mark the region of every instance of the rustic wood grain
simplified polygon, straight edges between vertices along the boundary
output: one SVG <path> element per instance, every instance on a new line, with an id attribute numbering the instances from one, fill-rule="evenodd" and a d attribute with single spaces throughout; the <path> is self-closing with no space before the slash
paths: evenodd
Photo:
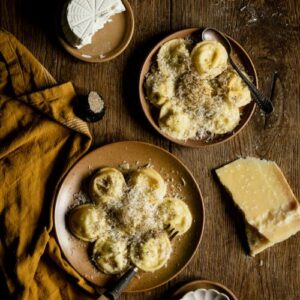
<path id="1" fill-rule="evenodd" d="M 76 60 L 63 50 L 56 39 L 52 29 L 55 1 L 21 0 L 1 0 L 0 5 L 0 25 L 17 36 L 46 67 L 59 82 L 72 80 L 78 92 L 83 95 L 92 89 L 97 91 L 105 98 L 108 108 L 105 118 L 100 122 L 90 126 L 94 136 L 94 147 L 120 140 L 139 140 L 149 142 L 168 149 L 183 161 L 194 174 L 203 192 L 206 212 L 206 224 L 203 239 L 195 257 L 186 269 L 175 279 L 164 286 L 147 293 L 127 295 L 120 297 L 127 300 L 156 299 L 168 299 L 169 292 L 188 280 L 205 279 L 219 281 L 233 290 L 239 299 L 284 299 L 295 300 L 300 299 L 300 234 L 263 252 L 254 259 L 247 256 L 243 240 L 244 236 L 240 221 L 228 199 L 221 191 L 213 176 L 213 169 L 240 156 L 252 155 L 276 161 L 284 172 L 296 195 L 300 198 L 300 140 L 299 136 L 300 128 L 300 66 L 300 8 L 298 0 L 250 0 L 130 0 L 135 13 L 136 29 L 132 42 L 125 53 L 113 61 L 102 64 L 88 64 Z M 147 123 L 140 109 L 138 99 L 138 75 L 143 60 L 150 49 L 160 39 L 173 31 L 188 27 L 203 27 L 213 26 L 227 33 L 241 43 L 251 56 L 257 68 L 261 88 L 265 93 L 269 93 L 273 72 L 278 72 L 274 101 L 275 113 L 267 118 L 257 111 L 249 124 L 238 136 L 226 143 L 204 149 L 188 149 L 170 143 L 158 135 Z M 44 16 L 44 6 L 49 14 Z"/>

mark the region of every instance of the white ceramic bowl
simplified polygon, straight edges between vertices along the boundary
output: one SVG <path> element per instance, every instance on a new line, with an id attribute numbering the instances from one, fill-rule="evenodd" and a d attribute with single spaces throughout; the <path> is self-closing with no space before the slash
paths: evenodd
<path id="1" fill-rule="evenodd" d="M 204 289 L 197 289 L 197 290 L 189 292 L 186 294 L 184 296 L 181 300 L 230 300 L 228 296 L 213 289 L 208 289 L 210 290 Z"/>

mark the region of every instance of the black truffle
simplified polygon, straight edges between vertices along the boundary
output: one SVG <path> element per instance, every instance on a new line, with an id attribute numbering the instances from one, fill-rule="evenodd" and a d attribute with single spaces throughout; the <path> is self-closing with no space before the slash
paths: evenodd
<path id="1" fill-rule="evenodd" d="M 102 98 L 97 92 L 93 91 L 91 91 L 88 96 L 87 101 L 83 101 L 80 111 L 80 117 L 84 120 L 88 122 L 94 122 L 98 121 L 102 119 L 105 113 L 105 106 L 104 102 Z"/>

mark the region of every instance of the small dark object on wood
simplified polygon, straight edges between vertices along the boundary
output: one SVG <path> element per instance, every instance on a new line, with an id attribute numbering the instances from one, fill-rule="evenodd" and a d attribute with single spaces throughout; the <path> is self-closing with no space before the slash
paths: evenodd
<path id="1" fill-rule="evenodd" d="M 85 100 L 84 102 L 80 103 L 80 108 L 78 112 L 79 113 L 79 117 L 85 121 L 90 122 L 96 122 L 102 119 L 105 113 L 105 107 L 104 102 L 102 98 L 97 92 L 93 91 L 91 91 L 88 96 L 87 101 Z"/>

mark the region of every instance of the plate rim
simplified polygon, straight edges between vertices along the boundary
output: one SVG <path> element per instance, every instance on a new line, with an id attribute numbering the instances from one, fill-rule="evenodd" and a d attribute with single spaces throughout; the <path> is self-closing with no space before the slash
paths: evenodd
<path id="1" fill-rule="evenodd" d="M 73 57 L 81 61 L 87 62 L 90 63 L 102 63 L 107 62 L 116 58 L 122 54 L 127 48 L 132 39 L 134 33 L 135 27 L 135 20 L 133 10 L 128 0 L 122 0 L 123 3 L 126 8 L 126 10 L 128 13 L 130 25 L 130 29 L 127 31 L 129 32 L 127 40 L 123 43 L 121 45 L 120 49 L 112 55 L 108 56 L 104 58 L 90 58 L 84 57 L 81 55 L 75 55 L 71 50 L 70 52 L 70 48 L 75 49 L 72 45 L 67 42 L 61 29 L 60 21 L 61 19 L 61 10 L 59 10 L 58 17 L 55 25 L 56 27 L 57 37 L 60 43 L 64 49 L 66 51 Z"/>
<path id="2" fill-rule="evenodd" d="M 196 179 L 192 173 L 186 165 L 178 158 L 174 154 L 163 148 L 154 144 L 149 143 L 140 141 L 132 140 L 120 141 L 107 144 L 99 147 L 85 154 L 77 160 L 63 176 L 58 185 L 54 200 L 53 207 L 53 227 L 55 235 L 55 238 L 61 252 L 62 256 L 71 267 L 85 280 L 90 284 L 97 287 L 100 287 L 81 274 L 73 265 L 66 256 L 60 244 L 58 236 L 58 232 L 56 224 L 56 214 L 58 199 L 59 194 L 64 183 L 67 177 L 76 165 L 77 165 L 85 158 L 95 152 L 99 151 L 99 149 L 107 148 L 107 147 L 118 144 L 126 144 L 128 143 L 141 144 L 145 146 L 154 148 L 167 154 L 177 161 L 187 172 L 195 184 L 196 189 L 199 197 L 199 205 L 202 212 L 202 222 L 201 231 L 196 245 L 191 256 L 187 260 L 185 264 L 176 272 L 166 280 L 165 280 L 160 283 L 149 288 L 140 289 L 136 290 L 124 290 L 124 293 L 139 293 L 149 291 L 157 288 L 169 282 L 179 275 L 189 264 L 195 256 L 203 237 L 205 225 L 205 209 L 203 197 L 201 190 L 198 183 Z"/>
<path id="3" fill-rule="evenodd" d="M 143 111 L 144 115 L 150 124 L 155 130 L 158 134 L 170 141 L 181 146 L 192 148 L 200 148 L 209 147 L 221 144 L 226 142 L 237 136 L 245 127 L 249 122 L 253 115 L 257 105 L 253 99 L 251 102 L 252 107 L 248 117 L 243 124 L 239 129 L 229 136 L 223 139 L 210 143 L 206 144 L 202 142 L 197 145 L 196 140 L 191 140 L 196 142 L 192 144 L 187 141 L 183 140 L 179 140 L 171 137 L 163 132 L 159 127 L 153 118 L 149 117 L 146 111 L 146 106 L 149 104 L 144 91 L 144 80 L 146 72 L 145 71 L 147 65 L 151 60 L 153 56 L 163 44 L 172 39 L 179 38 L 177 37 L 185 32 L 187 36 L 195 32 L 199 31 L 203 31 L 205 27 L 191 27 L 176 31 L 166 36 L 157 43 L 151 49 L 148 53 L 146 57 L 140 70 L 139 77 L 139 101 Z M 252 60 L 246 50 L 234 39 L 226 34 L 227 38 L 232 42 L 235 43 L 248 60 L 253 70 L 255 81 L 255 85 L 258 89 L 259 84 L 257 72 L 254 64 Z"/>

